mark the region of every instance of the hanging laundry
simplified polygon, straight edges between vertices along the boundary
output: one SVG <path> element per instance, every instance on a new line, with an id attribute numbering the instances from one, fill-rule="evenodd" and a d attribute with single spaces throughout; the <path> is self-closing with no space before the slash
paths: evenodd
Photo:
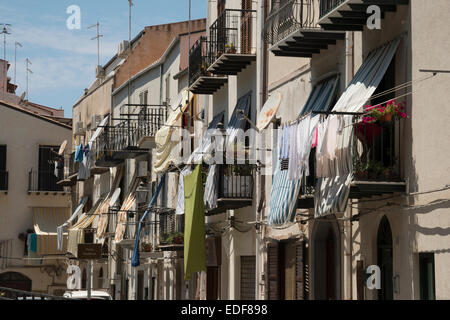
<path id="1" fill-rule="evenodd" d="M 77 163 L 75 162 L 80 162 L 80 164 L 83 160 L 83 153 L 84 147 L 83 149 L 83 144 L 80 144 L 80 145 L 76 147 L 75 157 L 74 162 Z"/>

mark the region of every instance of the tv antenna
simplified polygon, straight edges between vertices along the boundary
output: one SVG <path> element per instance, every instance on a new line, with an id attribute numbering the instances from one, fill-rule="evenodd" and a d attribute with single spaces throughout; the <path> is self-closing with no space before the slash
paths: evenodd
<path id="1" fill-rule="evenodd" d="M 33 74 L 32 70 L 29 69 L 29 65 L 32 65 L 31 61 L 27 58 L 26 61 L 26 71 L 27 75 L 26 80 L 27 84 L 26 95 L 27 100 L 29 100 L 29 73 Z"/>
<path id="2" fill-rule="evenodd" d="M 90 29 L 96 27 L 97 29 L 97 36 L 92 38 L 91 40 L 97 40 L 98 58 L 98 64 L 96 65 L 100 65 L 100 38 L 104 36 L 101 34 L 100 33 L 100 25 L 98 21 L 97 23 L 88 27 L 88 29 Z"/>
<path id="3" fill-rule="evenodd" d="M 0 23 L 0 28 L 2 29 L 0 33 L 1 34 L 3 34 L 4 38 L 4 59 L 6 62 L 6 35 L 10 35 L 11 34 L 11 30 L 10 32 L 12 26 L 13 25 L 9 24 Z"/>
<path id="4" fill-rule="evenodd" d="M 14 73 L 14 85 L 17 85 L 16 78 L 17 59 L 17 48 L 18 46 L 23 47 L 22 44 L 16 41 L 15 42 L 15 56 Z"/>

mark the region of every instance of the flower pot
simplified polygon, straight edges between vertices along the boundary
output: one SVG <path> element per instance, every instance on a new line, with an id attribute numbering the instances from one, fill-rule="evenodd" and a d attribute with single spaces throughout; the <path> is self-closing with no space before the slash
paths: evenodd
<path id="1" fill-rule="evenodd" d="M 391 122 L 392 120 L 392 115 L 393 117 L 392 113 L 385 113 L 380 119 L 381 122 Z"/>

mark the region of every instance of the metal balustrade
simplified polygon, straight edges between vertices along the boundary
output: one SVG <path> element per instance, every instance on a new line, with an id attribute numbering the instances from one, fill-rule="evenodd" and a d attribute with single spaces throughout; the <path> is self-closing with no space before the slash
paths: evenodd
<path id="1" fill-rule="evenodd" d="M 332 11 L 340 5 L 349 0 L 320 0 L 320 17 L 322 17 Z"/>
<path id="2" fill-rule="evenodd" d="M 264 30 L 265 40 L 267 43 L 272 45 L 283 40 L 292 33 L 301 29 L 316 29 L 320 28 L 315 18 L 316 8 L 313 0 L 289 0 L 287 3 L 283 4 L 278 8 L 272 10 L 265 23 Z"/>
<path id="3" fill-rule="evenodd" d="M 191 85 L 201 76 L 208 76 L 211 74 L 207 70 L 209 66 L 210 60 L 209 55 L 209 48 L 207 38 L 202 36 L 201 38 L 197 40 L 190 50 L 189 55 L 189 85 Z"/>
<path id="4" fill-rule="evenodd" d="M 61 172 L 60 176 L 57 176 L 55 171 L 51 171 L 31 170 L 29 173 L 29 177 L 28 192 L 65 192 L 65 188 L 56 183 L 62 179 L 63 171 L 59 171 Z"/>

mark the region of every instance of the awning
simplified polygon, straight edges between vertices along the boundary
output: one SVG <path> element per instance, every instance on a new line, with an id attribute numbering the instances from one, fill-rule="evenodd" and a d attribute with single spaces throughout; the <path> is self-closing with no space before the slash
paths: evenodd
<path id="1" fill-rule="evenodd" d="M 226 148 L 227 158 L 231 158 L 234 159 L 234 146 L 238 145 L 237 151 L 244 150 L 244 141 L 240 141 L 238 136 L 239 132 L 243 132 L 247 124 L 247 120 L 243 117 L 243 113 L 247 117 L 249 117 L 251 102 L 251 91 L 238 100 L 237 104 L 229 121 L 226 131 Z"/>
<path id="2" fill-rule="evenodd" d="M 155 135 L 155 139 L 156 147 L 154 151 L 154 161 L 153 165 L 155 173 L 161 173 L 167 170 L 171 164 L 175 161 L 172 151 L 177 143 L 176 141 L 172 141 L 172 135 L 176 128 L 175 125 L 182 115 L 186 110 L 188 106 L 186 103 L 188 95 L 188 91 L 184 90 L 178 97 L 175 102 L 170 108 L 170 114 L 165 124 Z M 194 95 L 190 95 L 190 104 L 193 104 Z"/>
<path id="3" fill-rule="evenodd" d="M 134 206 L 136 202 L 135 193 L 139 185 L 139 181 L 136 172 L 131 182 L 129 189 L 128 195 L 124 202 L 123 202 L 119 212 L 118 213 L 118 217 L 116 225 L 115 236 L 114 241 L 119 242 L 123 240 L 126 229 L 127 215 L 128 211 Z"/>
<path id="4" fill-rule="evenodd" d="M 101 205 L 106 199 L 107 195 L 102 195 L 96 202 L 92 209 L 88 213 L 84 213 L 72 227 L 68 229 L 69 237 L 68 242 L 67 251 L 76 256 L 78 255 L 78 243 L 84 243 L 84 230 L 90 227 L 94 221 L 98 218 L 98 213 Z"/>
<path id="5" fill-rule="evenodd" d="M 37 249 L 36 251 L 37 255 L 52 255 L 61 254 L 62 252 L 57 250 L 57 227 L 69 219 L 70 215 L 70 208 L 44 208 L 35 207 L 33 210 L 33 217 L 34 229 L 37 236 Z"/>
<path id="6" fill-rule="evenodd" d="M 64 233 L 71 223 L 81 214 L 84 207 L 89 197 L 87 196 L 86 196 L 81 199 L 79 206 L 76 209 L 71 217 L 63 224 L 57 227 L 57 247 L 58 251 L 63 251 L 64 246 L 63 245 L 63 240 L 65 234 Z"/>
<path id="7" fill-rule="evenodd" d="M 100 207 L 99 212 L 99 218 L 97 228 L 97 239 L 103 240 L 106 236 L 107 227 L 108 223 L 108 213 L 110 205 L 110 201 L 113 194 L 118 189 L 123 176 L 124 171 L 123 167 L 119 167 L 116 172 L 112 186 L 107 198 Z"/>
<path id="8" fill-rule="evenodd" d="M 334 176 L 319 177 L 316 187 L 315 196 L 315 216 L 318 217 L 335 213 L 341 213 L 345 211 L 347 205 L 350 186 L 353 176 L 352 147 L 353 135 L 352 116 L 346 115 L 342 116 L 343 122 L 343 130 L 339 133 L 330 135 L 333 139 L 337 139 L 337 146 L 335 164 L 339 172 Z M 396 39 L 377 49 L 371 52 L 360 68 L 351 82 L 336 104 L 332 111 L 347 112 L 361 112 L 364 106 L 376 90 L 389 66 L 395 54 L 401 39 Z M 331 115 L 327 120 L 332 123 L 336 115 Z M 324 134 L 328 137 L 328 131 Z M 335 166 L 330 163 L 329 166 Z"/>
<path id="9" fill-rule="evenodd" d="M 281 161 L 277 158 L 277 163 L 273 178 L 269 206 L 269 212 L 268 221 L 269 225 L 281 225 L 294 220 L 295 216 L 295 210 L 298 196 L 301 184 L 301 180 L 288 180 L 288 170 L 281 170 Z"/>
<path id="10" fill-rule="evenodd" d="M 312 111 L 327 111 L 332 108 L 332 104 L 336 95 L 338 90 L 339 76 L 335 75 L 324 80 L 320 82 L 314 86 L 304 107 L 301 115 L 305 115 Z"/>

